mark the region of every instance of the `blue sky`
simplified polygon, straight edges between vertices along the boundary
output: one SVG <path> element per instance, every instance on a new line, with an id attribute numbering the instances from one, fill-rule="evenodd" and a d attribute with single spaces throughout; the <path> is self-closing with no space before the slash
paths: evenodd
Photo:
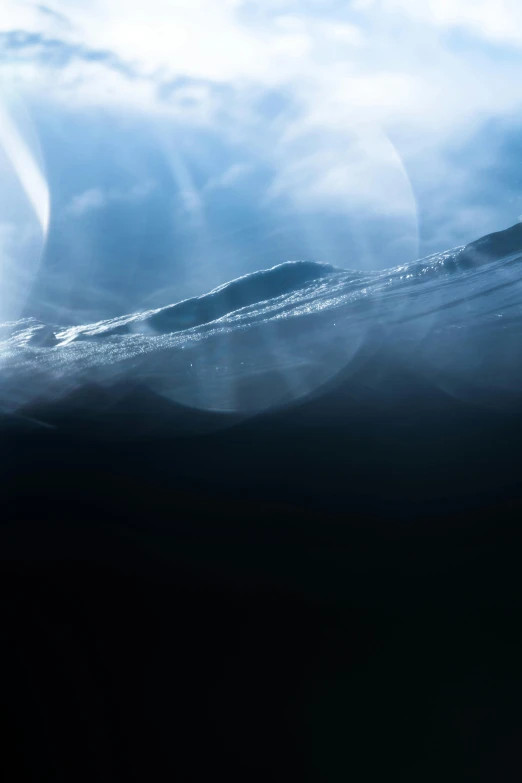
<path id="1" fill-rule="evenodd" d="M 64 322 L 107 317 L 132 309 L 157 306 L 203 292 L 231 278 L 290 259 L 306 258 L 358 269 L 382 268 L 454 246 L 515 223 L 522 211 L 521 107 L 522 11 L 516 2 L 480 0 L 263 0 L 73 0 L 39 3 L 3 0 L 0 9 L 0 229 L 1 279 L 0 318 L 28 313 Z"/>

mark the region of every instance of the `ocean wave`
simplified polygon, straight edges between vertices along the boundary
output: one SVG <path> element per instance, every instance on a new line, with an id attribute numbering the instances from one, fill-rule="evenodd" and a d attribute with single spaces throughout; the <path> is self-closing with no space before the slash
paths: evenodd
<path id="1" fill-rule="evenodd" d="M 98 384 L 110 389 L 123 380 L 146 385 L 157 394 L 192 408 L 221 411 L 254 412 L 308 396 L 338 374 L 359 366 L 364 357 L 377 353 L 402 363 L 446 391 L 463 395 L 463 389 L 502 390 L 518 394 L 522 389 L 520 366 L 522 299 L 522 225 L 518 224 L 507 230 L 489 235 L 470 244 L 383 271 L 368 272 L 344 270 L 326 264 L 306 261 L 288 262 L 229 282 L 202 296 L 164 307 L 79 326 L 51 325 L 29 318 L 0 325 L 0 403 L 4 412 L 14 412 L 38 400 L 59 401 L 86 384 Z M 386 394 L 386 380 L 380 380 L 381 392 Z"/>

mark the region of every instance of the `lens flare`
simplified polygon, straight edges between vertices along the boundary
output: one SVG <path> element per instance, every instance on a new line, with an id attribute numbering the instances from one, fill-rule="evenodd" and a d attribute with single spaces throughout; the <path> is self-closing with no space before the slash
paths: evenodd
<path id="1" fill-rule="evenodd" d="M 209 128 L 190 140 L 179 128 L 176 134 L 156 132 L 157 146 L 171 175 L 180 208 L 173 217 L 183 237 L 183 262 L 188 280 L 201 282 L 202 296 L 215 286 L 269 269 L 269 275 L 254 280 L 275 280 L 287 273 L 283 267 L 271 268 L 292 261 L 330 264 L 340 272 L 367 273 L 417 258 L 419 243 L 418 212 L 413 187 L 399 152 L 381 128 L 353 120 L 347 128 L 334 131 L 319 130 L 297 123 L 288 128 L 268 119 L 264 121 L 264 142 L 247 134 L 232 147 Z M 362 319 L 352 330 L 348 341 L 339 338 L 340 326 L 333 316 L 330 330 L 314 330 L 315 306 L 307 307 L 312 293 L 304 287 L 289 294 L 283 291 L 273 293 L 284 313 L 267 313 L 261 329 L 246 322 L 250 305 L 231 303 L 226 313 L 239 321 L 245 317 L 245 330 L 226 335 L 223 322 L 197 346 L 197 355 L 190 359 L 190 345 L 185 345 L 186 377 L 166 375 L 158 367 L 147 379 L 154 391 L 190 407 L 238 412 L 254 411 L 309 396 L 356 360 L 371 323 Z M 222 164 L 215 163 L 221 156 L 204 154 L 207 149 L 222 151 Z M 299 318 L 289 317 L 291 307 L 300 312 Z M 372 311 L 378 321 L 378 303 Z"/>
<path id="2" fill-rule="evenodd" d="M 16 126 L 4 107 L 0 103 L 0 142 L 16 173 L 39 222 L 43 236 L 47 236 L 50 214 L 50 202 L 48 186 L 45 178 L 32 152 Z"/>
<path id="3" fill-rule="evenodd" d="M 2 292 L 0 298 L 0 319 L 4 321 L 17 319 L 22 315 L 25 303 L 37 276 L 49 228 L 50 214 L 50 195 L 32 122 L 18 101 L 0 99 L 0 280 Z"/>

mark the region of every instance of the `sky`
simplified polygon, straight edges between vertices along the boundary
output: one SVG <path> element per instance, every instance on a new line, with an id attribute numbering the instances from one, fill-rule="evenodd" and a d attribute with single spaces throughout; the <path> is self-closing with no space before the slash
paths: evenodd
<path id="1" fill-rule="evenodd" d="M 521 213 L 522 5 L 511 0 L 267 0 L 50 0 L 43 4 L 22 0 L 1 0 L 0 19 L 0 320 L 30 315 L 60 323 L 81 322 L 159 306 L 202 293 L 230 279 L 289 260 L 308 259 L 356 269 L 381 269 L 459 245 L 517 222 Z"/>

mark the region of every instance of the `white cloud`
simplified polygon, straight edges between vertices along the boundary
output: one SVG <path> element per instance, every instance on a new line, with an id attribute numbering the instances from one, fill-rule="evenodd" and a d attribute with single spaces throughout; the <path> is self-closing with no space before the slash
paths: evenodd
<path id="1" fill-rule="evenodd" d="M 249 6 L 240 0 L 150 0 L 145 4 L 136 0 L 48 0 L 49 9 L 69 19 L 70 27 L 51 14 L 43 14 L 29 2 L 1 0 L 0 31 L 21 30 L 64 42 L 64 62 L 57 69 L 42 41 L 33 40 L 27 52 L 23 44 L 5 54 L 1 70 L 4 81 L 41 94 L 42 89 L 70 106 L 105 104 L 142 112 L 166 114 L 179 121 L 213 124 L 222 107 L 211 85 L 229 85 L 236 91 L 238 104 L 248 113 L 250 92 L 262 89 L 287 89 L 299 102 L 305 117 L 313 116 L 327 128 L 347 126 L 354 118 L 389 125 L 417 123 L 425 130 L 436 121 L 438 133 L 453 129 L 485 112 L 500 113 L 522 102 L 522 88 L 505 78 L 510 66 L 491 57 L 452 50 L 439 36 L 440 29 L 463 26 L 478 37 L 522 41 L 522 6 L 509 0 L 377 0 L 373 3 L 328 4 L 328 13 L 311 13 L 309 3 L 271 3 L 261 18 L 248 14 Z M 159 88 L 180 77 L 196 80 L 166 94 Z"/>
<path id="2" fill-rule="evenodd" d="M 68 212 L 76 216 L 80 216 L 90 211 L 103 208 L 108 202 L 108 196 L 100 189 L 90 189 L 80 194 L 76 195 L 72 200 L 68 208 Z"/>
<path id="3" fill-rule="evenodd" d="M 383 133 L 376 132 L 373 128 L 363 126 L 352 130 L 350 134 L 330 135 L 326 144 L 318 148 L 311 138 L 299 156 L 290 154 L 291 146 L 297 139 L 290 136 L 280 153 L 291 161 L 288 165 L 280 167 L 269 194 L 272 197 L 286 196 L 289 192 L 306 209 L 314 208 L 319 204 L 337 212 L 377 210 L 382 214 L 415 215 L 415 199 L 408 179 L 403 170 L 395 149 Z M 297 140 L 305 138 L 303 130 Z"/>
<path id="4" fill-rule="evenodd" d="M 256 83 L 267 87 L 288 84 L 319 86 L 328 92 L 336 85 L 329 68 L 344 69 L 354 78 L 380 85 L 382 89 L 370 94 L 367 101 L 385 99 L 389 106 L 401 91 L 400 76 L 423 83 L 426 67 L 436 62 L 434 56 L 444 54 L 444 44 L 433 38 L 430 29 L 444 27 L 465 27 L 479 37 L 522 42 L 522 7 L 517 0 L 378 0 L 367 2 L 330 4 L 324 15 L 310 14 L 307 4 L 274 3 L 261 21 L 245 14 L 243 0 L 178 0 L 150 0 L 145 4 L 137 0 L 49 0 L 47 7 L 58 15 L 43 14 L 36 4 L 19 0 L 2 0 L 0 11 L 0 31 L 20 30 L 60 40 L 69 47 L 82 47 L 84 51 L 109 52 L 135 70 L 134 86 L 139 106 L 143 99 L 141 80 L 166 81 L 179 75 L 224 84 Z M 74 56 L 55 81 L 54 90 L 60 88 L 63 81 L 78 88 L 82 73 L 86 75 L 85 82 L 92 81 L 102 100 L 108 97 L 103 75 L 112 69 L 110 63 Z M 395 74 L 395 84 L 390 84 L 384 77 Z M 119 73 L 118 88 L 126 78 Z M 39 45 L 35 40 L 32 45 L 36 55 Z M 65 16 L 71 25 L 63 26 Z M 13 77 L 15 68 L 6 71 Z M 130 89 L 125 96 L 130 101 Z"/>
<path id="5" fill-rule="evenodd" d="M 242 163 L 237 163 L 230 166 L 223 172 L 220 175 L 210 178 L 205 185 L 204 190 L 208 191 L 225 188 L 229 188 L 235 185 L 246 176 L 253 171 L 254 167 L 250 164 Z"/>
<path id="6" fill-rule="evenodd" d="M 522 7 L 519 0 L 382 0 L 382 8 L 400 9 L 412 17 L 426 21 L 441 27 L 456 28 L 467 30 L 479 38 L 500 42 L 522 44 Z"/>
<path id="7" fill-rule="evenodd" d="M 253 9 L 253 4 L 237 0 L 112 0 L 50 0 L 45 4 L 70 22 L 40 12 L 30 1 L 1 0 L 0 31 L 21 30 L 64 42 L 64 62 L 57 68 L 42 43 L 35 40 L 25 55 L 23 46 L 4 55 L 0 78 L 33 95 L 63 102 L 69 108 L 108 105 L 120 113 L 126 110 L 187 126 L 203 125 L 230 138 L 251 144 L 262 159 L 277 170 L 272 193 L 289 194 L 300 208 L 359 200 L 381 210 L 411 210 L 412 192 L 406 168 L 422 159 L 436 178 L 450 140 L 472 134 L 485 119 L 515 113 L 522 104 L 522 83 L 514 76 L 522 58 L 516 47 L 522 43 L 522 4 L 515 0 L 358 0 L 350 3 L 274 0 Z M 171 150 L 169 160 L 187 212 L 204 222 L 204 203 L 179 155 Z M 271 89 L 291 96 L 297 109 L 278 118 L 265 117 L 261 128 L 253 106 L 260 95 Z M 94 190 L 80 195 L 68 207 L 72 215 L 100 208 L 110 200 L 123 200 L 122 195 Z M 443 34 L 450 30 L 462 30 L 474 38 L 478 46 L 463 48 Z M 512 60 L 497 57 L 483 41 L 512 45 Z M 206 188 L 228 186 L 226 181 L 212 180 Z M 355 128 L 359 141 L 352 149 L 349 140 Z M 182 76 L 187 82 L 170 89 Z M 358 128 L 370 129 L 362 137 Z M 111 53 L 105 60 L 99 52 Z"/>
<path id="8" fill-rule="evenodd" d="M 151 182 L 145 182 L 134 186 L 127 191 L 116 188 L 105 190 L 98 188 L 89 189 L 73 197 L 66 209 L 67 213 L 76 217 L 80 217 L 90 212 L 103 209 L 108 205 L 112 203 L 138 203 L 148 197 L 155 187 L 155 183 Z"/>

